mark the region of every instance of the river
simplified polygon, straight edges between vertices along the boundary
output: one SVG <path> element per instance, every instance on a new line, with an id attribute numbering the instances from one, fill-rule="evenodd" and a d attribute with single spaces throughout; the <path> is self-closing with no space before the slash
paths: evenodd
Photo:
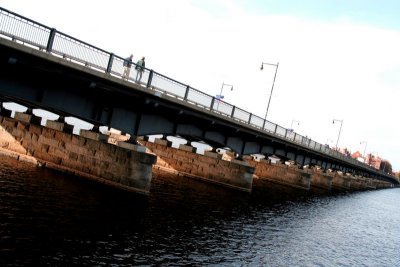
<path id="1" fill-rule="evenodd" d="M 202 266 L 400 266 L 400 188 L 327 196 L 292 196 L 281 191 L 259 192 L 249 195 L 185 178 L 154 177 L 151 192 L 148 197 L 120 191 L 79 178 L 56 172 L 0 156 L 0 266 Z"/>

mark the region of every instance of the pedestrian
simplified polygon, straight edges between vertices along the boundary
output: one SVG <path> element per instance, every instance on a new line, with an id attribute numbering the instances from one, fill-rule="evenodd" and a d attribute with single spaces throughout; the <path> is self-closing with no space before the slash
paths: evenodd
<path id="1" fill-rule="evenodd" d="M 123 63 L 124 69 L 123 76 L 122 74 L 122 79 L 127 79 L 125 80 L 129 79 L 130 71 L 132 63 L 133 55 L 132 53 L 130 56 L 125 59 Z"/>
<path id="2" fill-rule="evenodd" d="M 136 81 L 136 82 L 140 82 L 142 77 L 142 74 L 145 68 L 145 57 L 141 57 L 143 58 L 137 62 L 136 65 L 135 69 L 137 70 Z"/>

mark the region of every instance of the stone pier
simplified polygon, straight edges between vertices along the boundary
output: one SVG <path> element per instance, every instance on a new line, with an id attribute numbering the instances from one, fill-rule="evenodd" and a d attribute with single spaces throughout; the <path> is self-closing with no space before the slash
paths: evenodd
<path id="1" fill-rule="evenodd" d="M 311 182 L 310 191 L 316 193 L 326 193 L 331 192 L 333 176 L 332 174 L 322 172 L 322 170 L 320 169 L 313 168 L 308 170 L 311 175 Z"/>
<path id="2" fill-rule="evenodd" d="M 260 180 L 264 180 L 275 183 L 299 189 L 308 191 L 310 188 L 311 175 L 305 171 L 298 169 L 296 165 L 291 166 L 284 164 L 274 164 L 267 160 L 262 159 L 259 161 L 253 160 L 252 157 L 245 157 L 246 162 L 251 166 L 255 168 L 255 173 L 256 179 Z M 264 183 L 257 183 L 257 185 L 261 185 Z"/>
<path id="3" fill-rule="evenodd" d="M 186 145 L 180 145 L 179 149 L 171 147 L 171 142 L 163 139 L 155 139 L 154 143 L 142 139 L 137 141 L 146 147 L 157 156 L 157 163 L 153 166 L 153 171 L 158 172 L 167 172 L 216 184 L 241 191 L 251 192 L 253 178 L 254 168 L 243 161 L 233 159 L 229 160 L 224 160 L 221 154 L 206 151 L 203 155 L 196 153 L 196 148 Z"/>
<path id="4" fill-rule="evenodd" d="M 335 173 L 331 173 L 333 176 L 331 187 L 332 192 L 345 192 L 350 191 L 351 187 L 351 185 L 352 177 L 343 175 L 336 172 Z"/>
<path id="5" fill-rule="evenodd" d="M 10 111 L 1 108 L 0 119 L 0 154 L 9 156 L 38 165 L 69 173 L 122 189 L 143 194 L 149 194 L 153 173 L 167 173 L 201 180 L 237 190 L 251 193 L 254 188 L 260 191 L 264 189 L 271 191 L 271 184 L 294 189 L 299 192 L 311 192 L 324 193 L 366 190 L 388 188 L 392 187 L 392 183 L 369 178 L 347 175 L 336 172 L 324 172 L 319 169 L 300 169 L 297 165 L 275 164 L 263 159 L 259 160 L 249 156 L 244 156 L 242 160 L 237 160 L 229 151 L 223 154 L 205 151 L 203 155 L 196 153 L 196 148 L 186 145 L 181 145 L 177 148 L 173 148 L 170 141 L 160 139 L 150 142 L 145 138 L 138 138 L 137 142 L 141 145 L 134 144 L 128 141 L 136 138 L 111 132 L 107 135 L 95 131 L 81 130 L 79 135 L 73 134 L 73 126 L 59 121 L 47 121 L 45 126 L 40 126 L 41 118 L 31 114 L 16 112 L 13 119 Z"/>
<path id="6" fill-rule="evenodd" d="M 46 127 L 40 125 L 41 118 L 16 111 L 15 118 L 0 116 L 0 153 L 39 165 L 90 179 L 111 186 L 126 190 L 144 194 L 148 194 L 150 189 L 152 174 L 152 166 L 156 161 L 156 156 L 146 153 L 144 147 L 125 142 L 118 142 L 114 145 L 107 143 L 109 136 L 99 133 L 85 130 L 81 130 L 80 135 L 72 134 L 73 126 L 55 121 L 47 121 Z"/>

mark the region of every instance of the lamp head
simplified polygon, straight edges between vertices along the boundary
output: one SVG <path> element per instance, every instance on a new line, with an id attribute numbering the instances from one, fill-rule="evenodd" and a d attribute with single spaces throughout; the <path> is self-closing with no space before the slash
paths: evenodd
<path id="1" fill-rule="evenodd" d="M 263 70 L 263 64 L 261 64 L 260 70 Z"/>

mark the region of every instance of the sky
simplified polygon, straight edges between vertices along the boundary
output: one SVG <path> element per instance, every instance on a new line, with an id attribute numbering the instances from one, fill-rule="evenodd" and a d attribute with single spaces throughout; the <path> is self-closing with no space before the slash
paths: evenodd
<path id="1" fill-rule="evenodd" d="M 233 90 L 224 85 L 223 92 L 225 101 L 264 118 L 275 74 L 276 78 L 267 119 L 286 128 L 293 128 L 298 133 L 323 144 L 336 145 L 341 123 L 335 120 L 343 120 L 338 146 L 353 151 L 372 153 L 390 161 L 395 171 L 400 170 L 400 151 L 398 114 L 397 103 L 400 97 L 400 1 L 390 0 L 221 0 L 158 0 L 70 1 L 30 0 L 0 0 L 0 6 L 123 57 L 134 54 L 134 61 L 145 55 L 147 67 L 211 95 L 219 94 L 223 83 L 233 85 Z M 280 65 L 266 65 L 260 70 L 261 62 Z"/>

